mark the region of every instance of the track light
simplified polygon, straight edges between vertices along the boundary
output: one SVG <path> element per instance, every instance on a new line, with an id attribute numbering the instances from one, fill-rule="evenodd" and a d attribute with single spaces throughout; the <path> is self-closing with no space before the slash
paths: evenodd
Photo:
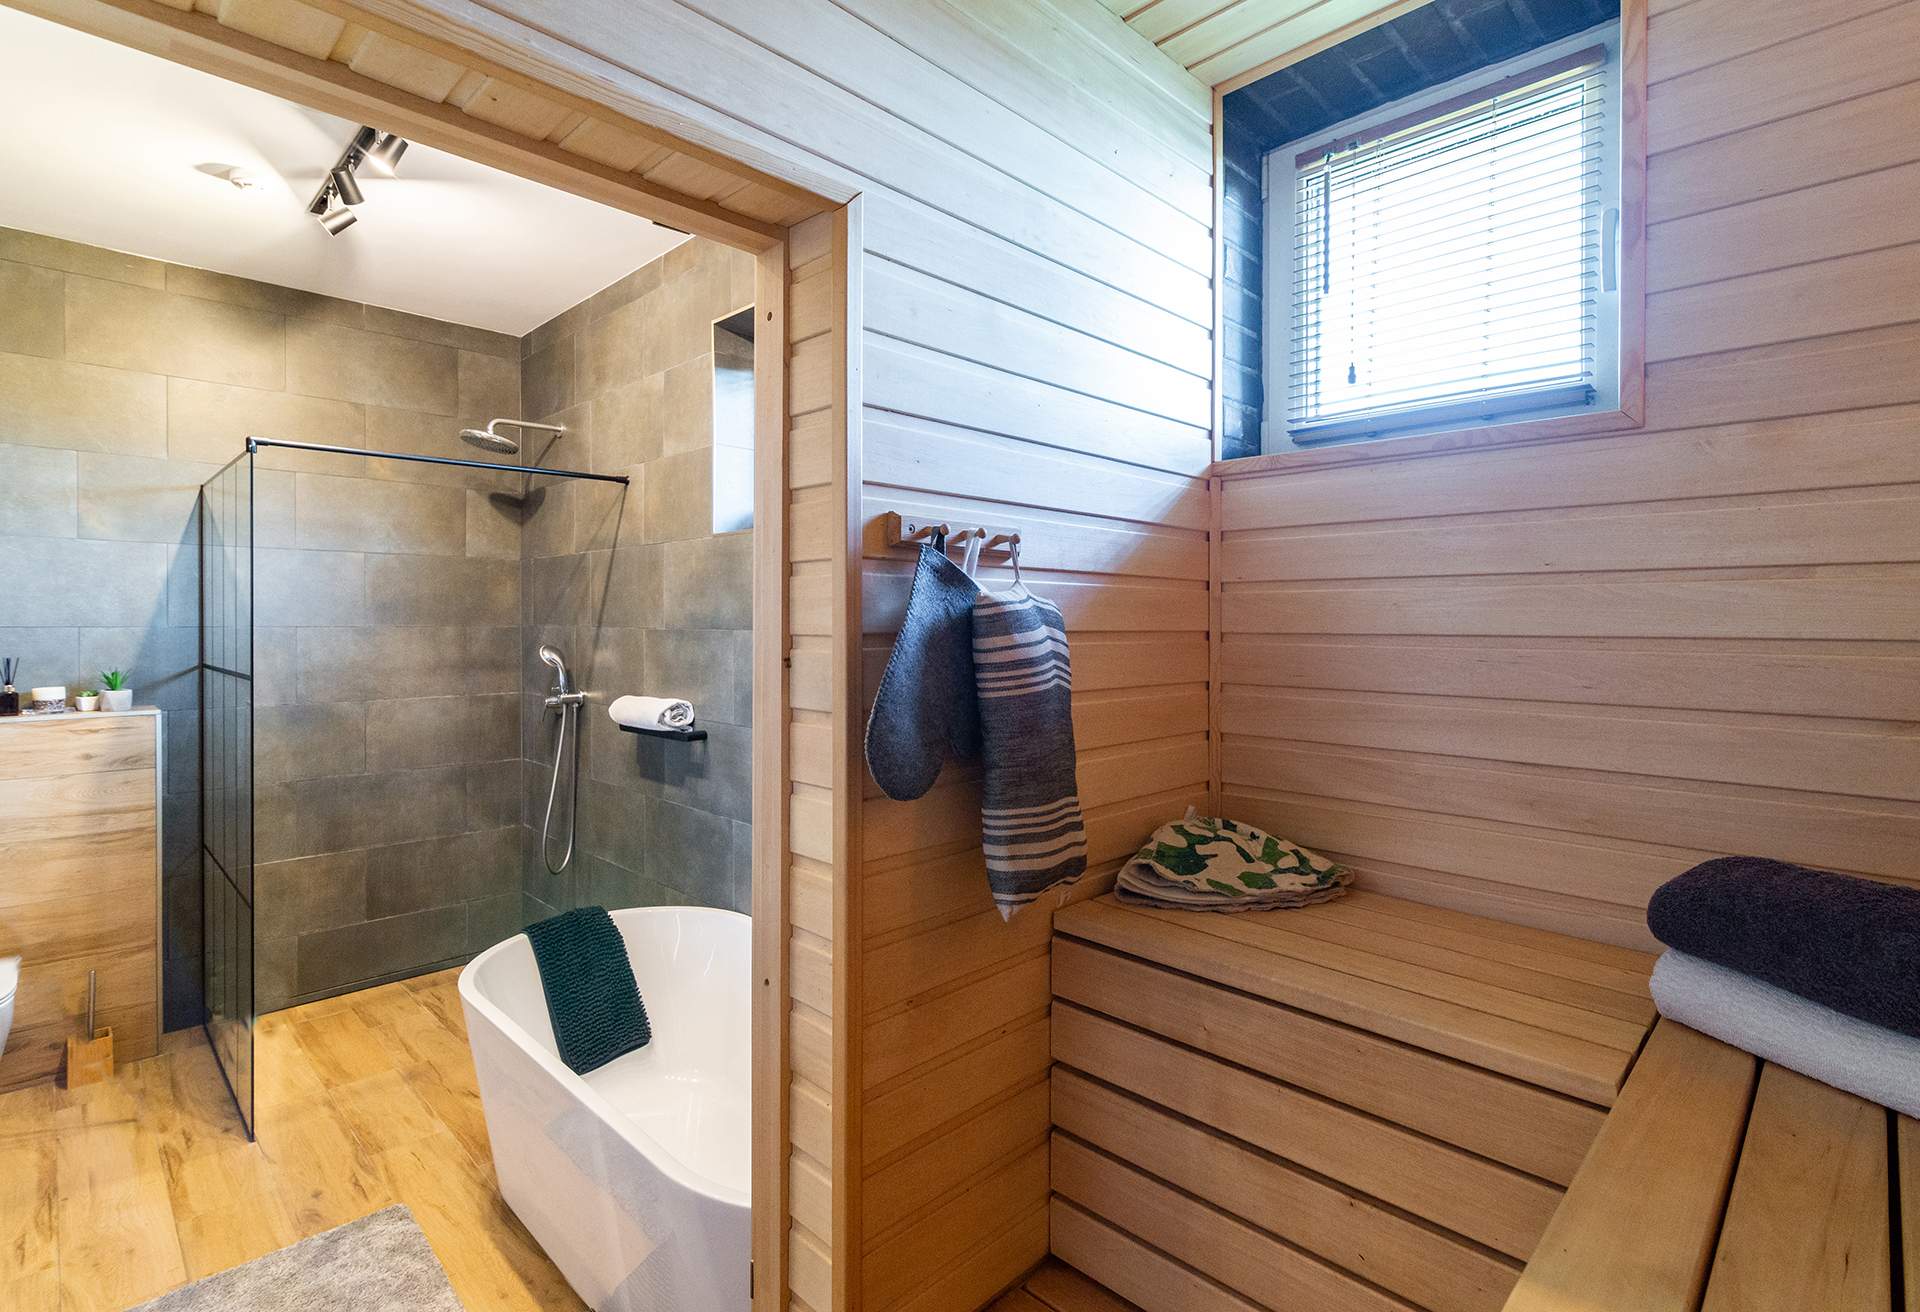
<path id="1" fill-rule="evenodd" d="M 329 175 L 334 193 L 340 202 L 347 206 L 355 206 L 364 202 L 364 195 L 355 178 L 352 163 L 348 161 L 333 169 Z"/>
<path id="2" fill-rule="evenodd" d="M 386 172 L 392 173 L 410 143 L 396 134 L 383 132 L 363 124 L 346 146 L 310 201 L 307 207 L 330 235 L 337 235 L 357 221 L 350 208 L 364 203 L 365 198 L 355 172 L 363 163 L 371 161 Z"/>
<path id="3" fill-rule="evenodd" d="M 404 138 L 392 133 L 386 133 L 381 135 L 373 146 L 366 151 L 366 158 L 389 174 L 396 172 L 399 163 L 409 144 Z"/>

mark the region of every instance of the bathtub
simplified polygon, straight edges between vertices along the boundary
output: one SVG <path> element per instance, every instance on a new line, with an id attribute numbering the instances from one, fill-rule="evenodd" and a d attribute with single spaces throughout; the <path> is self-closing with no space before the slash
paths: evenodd
<path id="1" fill-rule="evenodd" d="M 530 942 L 522 933 L 481 953 L 463 969 L 458 982 L 497 1176 L 504 1199 L 585 1302 L 600 1312 L 728 1312 L 749 1307 L 750 1211 L 750 917 L 702 907 L 616 909 L 611 914 L 625 941 L 652 1027 L 652 1043 L 582 1077 L 560 1062 Z"/>

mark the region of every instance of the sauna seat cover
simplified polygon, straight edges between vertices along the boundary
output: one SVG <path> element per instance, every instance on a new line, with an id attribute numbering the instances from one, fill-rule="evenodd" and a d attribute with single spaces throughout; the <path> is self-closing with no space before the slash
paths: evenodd
<path id="1" fill-rule="evenodd" d="M 917 799 L 931 789 L 949 749 L 959 759 L 972 759 L 980 752 L 980 730 L 975 691 L 971 640 L 973 603 L 980 589 L 971 577 L 945 555 L 944 537 L 922 545 L 904 619 L 881 680 L 867 726 L 864 750 L 871 775 L 888 797 L 903 801 Z"/>
<path id="2" fill-rule="evenodd" d="M 1225 819 L 1199 816 L 1190 809 L 1185 819 L 1160 827 L 1120 872 L 1116 890 L 1122 902 L 1195 910 L 1236 911 L 1291 908 L 1327 901 L 1343 895 L 1353 876 L 1349 868 L 1253 827 Z"/>
<path id="3" fill-rule="evenodd" d="M 1663 1016 L 1789 1069 L 1913 1117 L 1920 1117 L 1920 1039 L 1870 1024 L 1729 968 L 1671 949 L 1660 956 L 1649 983 L 1654 1003 Z"/>
<path id="4" fill-rule="evenodd" d="M 1705 861 L 1662 885 L 1650 899 L 1646 919 L 1652 934 L 1669 947 L 1730 968 L 1875 1025 L 1920 1038 L 1920 889 L 1827 873 L 1764 858 L 1734 856 Z"/>
<path id="5" fill-rule="evenodd" d="M 623 936 L 604 907 L 590 906 L 571 910 L 531 925 L 527 931 L 534 953 L 560 1058 L 574 1073 L 583 1075 L 651 1042 L 650 1022 L 640 996 Z"/>

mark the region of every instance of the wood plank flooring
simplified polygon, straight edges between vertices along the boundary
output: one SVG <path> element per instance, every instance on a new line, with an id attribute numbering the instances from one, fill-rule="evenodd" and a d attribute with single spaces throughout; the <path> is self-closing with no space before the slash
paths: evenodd
<path id="1" fill-rule="evenodd" d="M 1003 1294 L 986 1312 L 1140 1312 L 1136 1305 L 1119 1297 L 1071 1267 L 1050 1257 L 1026 1277 L 1019 1286 Z"/>
<path id="2" fill-rule="evenodd" d="M 0 1096 L 0 1307 L 15 1312 L 114 1312 L 397 1202 L 408 1204 L 469 1312 L 584 1308 L 499 1196 L 452 970 L 269 1015 L 257 1030 L 257 1143 L 244 1137 L 210 1052 L 197 1034 L 173 1036 L 160 1055 L 127 1066 L 110 1082 L 71 1091 L 46 1084 Z"/>

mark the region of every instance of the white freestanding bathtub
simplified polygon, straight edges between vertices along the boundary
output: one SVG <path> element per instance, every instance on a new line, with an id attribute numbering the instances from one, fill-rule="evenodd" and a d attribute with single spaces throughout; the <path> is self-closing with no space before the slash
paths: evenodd
<path id="1" fill-rule="evenodd" d="M 743 914 L 707 908 L 661 907 L 611 911 L 627 947 L 652 1029 L 651 1044 L 580 1077 L 560 1061 L 530 941 L 523 933 L 484 951 L 463 969 L 458 981 L 497 1174 L 504 1199 L 584 1300 L 599 1312 L 735 1312 L 749 1307 L 750 1211 L 751 920 Z"/>

